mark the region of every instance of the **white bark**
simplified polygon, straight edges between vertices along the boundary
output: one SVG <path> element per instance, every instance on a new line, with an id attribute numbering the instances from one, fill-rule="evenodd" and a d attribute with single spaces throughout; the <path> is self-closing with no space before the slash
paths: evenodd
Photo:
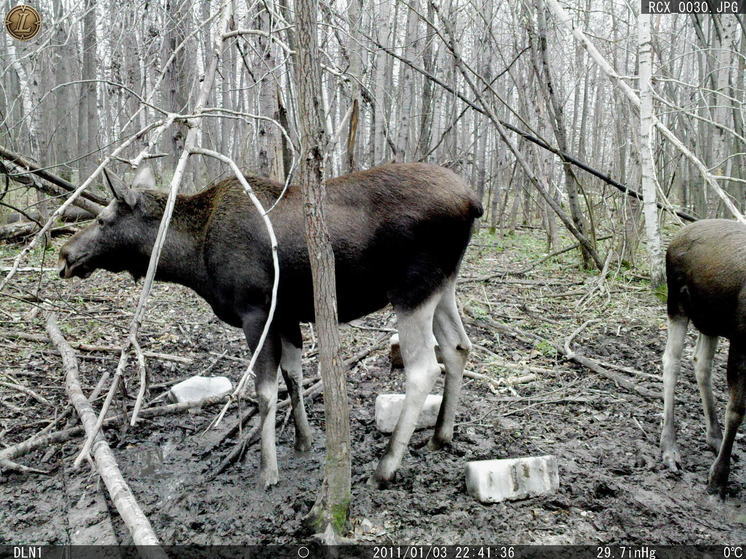
<path id="1" fill-rule="evenodd" d="M 607 76 L 622 92 L 636 110 L 640 111 L 640 99 L 634 91 L 613 68 L 583 32 L 583 31 L 576 27 L 570 17 L 559 4 L 558 0 L 546 0 L 548 6 L 560 23 L 571 30 L 572 34 L 579 40 L 591 57 Z M 746 220 L 731 199 L 717 183 L 705 164 L 678 139 L 675 134 L 653 115 L 652 119 L 654 124 L 661 132 L 695 167 L 699 171 L 707 185 L 719 196 L 735 218 L 746 225 Z"/>
<path id="2" fill-rule="evenodd" d="M 652 51 L 650 21 L 651 15 L 641 13 L 638 17 L 640 104 L 640 150 L 641 182 L 643 198 L 643 210 L 649 258 L 651 285 L 654 289 L 665 283 L 665 272 L 656 201 L 656 181 L 652 147 L 654 133 L 653 120 L 654 122 L 652 87 L 651 81 L 652 75 Z"/>

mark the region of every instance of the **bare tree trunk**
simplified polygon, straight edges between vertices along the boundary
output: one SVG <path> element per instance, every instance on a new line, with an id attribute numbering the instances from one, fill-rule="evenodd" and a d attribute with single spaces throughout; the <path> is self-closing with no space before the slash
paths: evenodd
<path id="1" fill-rule="evenodd" d="M 380 50 L 375 59 L 375 99 L 374 136 L 374 154 L 373 163 L 378 164 L 384 162 L 388 152 L 386 144 L 386 110 L 388 86 L 386 73 L 388 57 Z M 389 43 L 389 38 L 388 32 L 390 19 L 390 2 L 381 2 L 379 6 L 378 22 L 377 29 L 379 43 Z"/>
<path id="2" fill-rule="evenodd" d="M 273 71 L 277 61 L 277 46 L 275 41 L 260 36 L 257 40 L 257 45 L 259 65 L 257 71 L 263 78 L 260 84 L 259 95 L 259 109 L 261 115 L 277 121 L 278 117 L 278 111 L 277 82 Z M 277 180 L 283 180 L 286 172 L 283 165 L 282 148 L 280 131 L 274 123 L 263 119 L 257 121 L 257 159 L 256 168 L 260 176 L 264 176 Z M 270 35 L 271 31 L 271 25 L 270 14 L 261 6 L 260 11 L 256 18 L 256 27 Z"/>
<path id="3" fill-rule="evenodd" d="M 182 112 L 188 104 L 193 66 L 190 62 L 187 48 L 183 48 L 176 53 L 172 62 L 166 70 L 166 77 L 162 83 L 164 106 L 167 110 L 174 112 Z M 185 40 L 191 19 L 191 2 L 186 0 L 167 0 L 166 4 L 165 23 L 166 34 L 164 39 L 161 57 L 161 63 L 165 63 L 174 52 L 177 46 Z M 175 167 L 183 150 L 187 131 L 186 124 L 177 122 L 172 125 L 169 134 L 164 136 L 164 151 L 170 155 L 165 162 L 169 170 Z M 194 191 L 193 173 L 188 173 L 183 178 L 182 187 L 186 193 Z"/>
<path id="4" fill-rule="evenodd" d="M 96 149 L 97 121 L 97 84 L 91 81 L 80 85 L 80 97 L 78 107 L 78 157 L 80 158 L 78 167 L 79 177 L 79 183 L 91 175 L 96 166 L 94 162 L 94 155 L 87 155 Z M 83 24 L 82 57 L 82 70 L 81 75 L 83 80 L 96 80 L 96 56 L 97 42 L 96 29 L 97 21 L 96 14 L 97 0 L 86 0 L 85 5 L 86 13 Z"/>
<path id="5" fill-rule="evenodd" d="M 356 159 L 356 154 L 358 150 L 358 132 L 361 113 L 363 61 L 362 61 L 363 51 L 360 40 L 360 31 L 362 24 L 362 0 L 349 0 L 347 12 L 349 31 L 349 40 L 347 46 L 347 50 L 349 58 L 349 67 L 347 72 L 350 77 L 349 85 L 350 89 L 351 111 L 347 139 L 345 146 L 344 163 L 343 167 L 348 173 L 357 170 L 359 165 Z"/>
<path id="6" fill-rule="evenodd" d="M 397 121 L 398 130 L 396 144 L 396 161 L 407 161 L 412 155 L 410 139 L 410 122 L 413 115 L 415 95 L 414 88 L 413 70 L 404 64 L 400 64 L 399 79 L 398 111 L 399 117 Z M 417 51 L 418 39 L 419 8 L 417 0 L 410 0 L 406 9 L 407 13 L 407 21 L 404 42 L 404 56 L 410 60 L 414 59 Z"/>
<path id="7" fill-rule="evenodd" d="M 319 345 L 319 366 L 324 387 L 324 397 L 327 453 L 325 463 L 325 478 L 315 504 L 309 515 L 309 520 L 317 531 L 326 531 L 330 526 L 338 535 L 347 529 L 351 492 L 351 471 L 349 409 L 343 363 L 339 355 L 339 340 L 334 256 L 325 219 L 324 153 L 327 141 L 323 120 L 323 112 L 319 56 L 317 44 L 317 18 L 318 0 L 307 0 L 296 4 L 296 31 L 295 76 L 298 114 L 301 140 L 300 152 L 300 180 L 305 202 L 305 231 L 313 280 L 315 320 Z"/>
<path id="8" fill-rule="evenodd" d="M 547 108 L 550 113 L 549 121 L 553 127 L 559 149 L 564 152 L 568 152 L 569 148 L 564 119 L 564 109 L 558 98 L 563 98 L 562 93 L 558 90 L 560 86 L 559 82 L 555 82 L 552 77 L 547 56 L 547 31 L 544 0 L 535 0 L 535 6 L 537 13 L 538 56 L 541 69 L 541 77 L 539 81 L 545 91 Z M 580 207 L 578 196 L 577 179 L 568 161 L 563 161 L 563 167 L 568 204 L 572 220 L 578 231 L 584 235 L 588 234 L 589 229 Z M 592 258 L 586 249 L 580 244 L 583 267 L 587 269 L 594 267 Z M 594 236 L 592 230 L 589 239 L 593 240 Z"/>
<path id="9" fill-rule="evenodd" d="M 665 272 L 658 220 L 658 215 L 656 201 L 656 183 L 652 150 L 653 142 L 653 114 L 651 81 L 652 75 L 652 52 L 650 22 L 651 15 L 647 14 L 639 14 L 639 20 L 640 62 L 639 66 L 640 86 L 640 107 L 641 141 L 640 157 L 644 215 L 650 266 L 651 286 L 654 290 L 665 283 Z"/>
<path id="10" fill-rule="evenodd" d="M 423 78 L 422 95 L 422 104 L 420 114 L 419 132 L 415 157 L 418 160 L 422 160 L 430 148 L 430 141 L 432 133 L 433 111 L 434 85 L 430 79 Z M 433 33 L 429 26 L 425 38 L 426 44 L 423 53 L 423 69 L 430 74 L 434 74 Z M 434 20 L 435 14 L 432 2 L 427 1 L 427 18 L 429 22 Z"/>

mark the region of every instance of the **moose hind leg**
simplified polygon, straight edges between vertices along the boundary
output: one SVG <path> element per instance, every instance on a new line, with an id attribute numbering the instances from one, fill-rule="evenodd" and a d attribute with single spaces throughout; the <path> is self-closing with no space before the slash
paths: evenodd
<path id="1" fill-rule="evenodd" d="M 435 310 L 433 325 L 433 331 L 439 346 L 445 367 L 446 375 L 442 401 L 433 436 L 428 445 L 431 449 L 436 449 L 452 442 L 456 411 L 461 392 L 464 368 L 471 348 L 471 343 L 465 331 L 458 311 L 454 281 L 447 288 Z"/>
<path id="2" fill-rule="evenodd" d="M 311 450 L 312 436 L 304 404 L 302 382 L 303 378 L 301 357 L 302 353 L 302 343 L 295 344 L 301 340 L 299 331 L 296 339 L 284 336 L 281 337 L 282 352 L 280 366 L 288 391 L 291 402 L 295 429 L 295 450 L 302 452 Z"/>
<path id="3" fill-rule="evenodd" d="M 668 323 L 668 335 L 663 360 L 664 406 L 664 413 L 663 426 L 660 441 L 660 447 L 663 461 L 672 471 L 677 471 L 681 460 L 676 441 L 674 414 L 674 407 L 675 397 L 674 390 L 681 366 L 681 358 L 689 319 L 682 315 L 669 316 Z"/>
<path id="4" fill-rule="evenodd" d="M 736 434 L 743 420 L 745 408 L 746 394 L 746 350 L 742 349 L 736 341 L 732 341 L 728 356 L 727 375 L 729 398 L 726 410 L 725 423 L 725 431 L 719 452 L 709 474 L 708 491 L 712 493 L 719 493 L 721 498 L 725 498 L 729 475 L 731 454 Z"/>
<path id="5" fill-rule="evenodd" d="M 717 419 L 711 381 L 714 355 L 718 344 L 718 337 L 708 336 L 700 333 L 696 346 L 694 358 L 694 369 L 701 397 L 706 426 L 706 440 L 709 447 L 715 452 L 719 452 L 722 441 L 722 432 Z"/>
<path id="6" fill-rule="evenodd" d="M 393 477 L 400 464 L 414 430 L 426 397 L 431 390 L 440 371 L 434 351 L 435 339 L 433 333 L 433 318 L 435 307 L 440 297 L 440 292 L 433 295 L 415 309 L 409 310 L 395 309 L 398 316 L 398 327 L 402 356 L 405 368 L 406 380 L 406 394 L 401 413 L 384 455 L 381 459 L 371 481 L 380 486 L 385 486 Z"/>

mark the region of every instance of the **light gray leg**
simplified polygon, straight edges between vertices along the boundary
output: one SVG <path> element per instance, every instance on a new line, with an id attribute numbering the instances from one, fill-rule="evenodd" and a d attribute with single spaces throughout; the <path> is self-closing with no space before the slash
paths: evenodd
<path id="1" fill-rule="evenodd" d="M 668 317 L 668 334 L 666 346 L 663 357 L 664 409 L 664 416 L 660 444 L 663 462 L 673 471 L 677 471 L 680 460 L 680 456 L 676 443 L 674 415 L 674 389 L 680 370 L 683 347 L 689 320 L 684 316 Z"/>
<path id="2" fill-rule="evenodd" d="M 713 361 L 719 338 L 699 334 L 694 357 L 694 368 L 702 401 L 706 427 L 706 438 L 708 446 L 715 452 L 719 452 L 722 440 L 722 433 L 716 414 L 711 382 Z"/>
<path id="3" fill-rule="evenodd" d="M 435 340 L 433 333 L 433 317 L 436 306 L 441 296 L 440 291 L 414 310 L 406 311 L 396 310 L 398 317 L 398 327 L 401 351 L 406 373 L 406 395 L 401 413 L 385 454 L 381 459 L 372 480 L 379 485 L 384 485 L 391 480 L 400 464 L 415 427 L 426 397 L 431 390 L 439 373 L 439 368 L 434 350 Z"/>
<path id="4" fill-rule="evenodd" d="M 428 445 L 431 449 L 436 449 L 452 442 L 455 416 L 461 391 L 464 369 L 471 347 L 471 343 L 464 329 L 458 312 L 454 282 L 448 285 L 444 294 L 435 310 L 433 326 L 434 334 L 439 345 L 446 373 L 443 397 L 433 436 Z"/>
<path id="5" fill-rule="evenodd" d="M 303 378 L 301 357 L 302 353 L 302 347 L 298 347 L 288 339 L 281 337 L 281 346 L 282 350 L 280 366 L 288 391 L 291 400 L 295 431 L 295 449 L 302 452 L 310 450 L 312 442 L 312 436 L 304 404 L 302 382 Z"/>
<path id="6" fill-rule="evenodd" d="M 265 341 L 261 351 L 257 357 L 254 368 L 255 376 L 255 387 L 260 418 L 261 440 L 261 458 L 259 482 L 260 487 L 267 488 L 277 483 L 279 478 L 275 444 L 275 423 L 277 404 L 278 376 L 280 356 L 280 348 L 279 337 L 271 331 Z M 251 309 L 243 318 L 243 327 L 249 348 L 254 352 L 266 320 L 266 312 L 262 309 Z"/>
<path id="7" fill-rule="evenodd" d="M 278 384 L 277 380 L 278 366 L 273 369 L 257 370 L 255 383 L 261 424 L 261 457 L 259 485 L 265 489 L 278 483 L 279 477 L 276 452 L 276 417 Z"/>

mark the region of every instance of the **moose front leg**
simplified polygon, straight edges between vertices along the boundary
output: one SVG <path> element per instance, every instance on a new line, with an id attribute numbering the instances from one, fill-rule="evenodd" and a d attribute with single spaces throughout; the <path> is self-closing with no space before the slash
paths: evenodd
<path id="1" fill-rule="evenodd" d="M 280 357 L 280 346 L 279 335 L 271 328 L 254 365 L 255 383 L 260 419 L 261 445 L 261 456 L 259 486 L 266 489 L 278 482 L 279 478 L 277 462 L 275 436 L 275 422 L 277 405 L 278 377 L 278 372 Z M 267 315 L 265 311 L 256 309 L 243 316 L 243 328 L 250 350 L 255 351 L 266 321 Z"/>

